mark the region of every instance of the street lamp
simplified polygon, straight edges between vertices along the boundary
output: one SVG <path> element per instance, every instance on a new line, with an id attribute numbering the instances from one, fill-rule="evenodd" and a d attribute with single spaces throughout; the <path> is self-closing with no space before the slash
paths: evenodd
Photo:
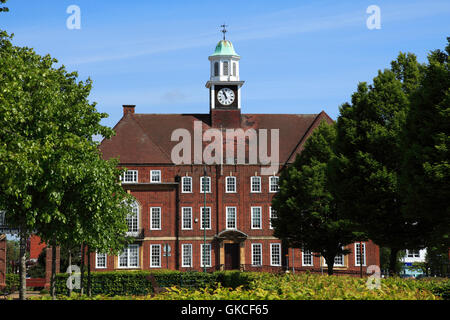
<path id="1" fill-rule="evenodd" d="M 203 212 L 202 221 L 204 232 L 204 237 L 203 256 L 203 261 L 204 273 L 206 273 L 206 224 L 205 220 L 206 214 L 206 175 L 207 173 L 206 168 L 206 164 L 204 167 L 203 181 L 204 201 L 204 207 Z"/>

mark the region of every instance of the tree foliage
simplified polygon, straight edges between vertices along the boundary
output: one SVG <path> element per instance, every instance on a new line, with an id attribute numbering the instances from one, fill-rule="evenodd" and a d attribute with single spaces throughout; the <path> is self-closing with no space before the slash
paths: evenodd
<path id="1" fill-rule="evenodd" d="M 450 140 L 450 69 L 449 65 L 450 45 L 450 38 L 447 38 L 448 43 L 445 51 L 437 50 L 431 52 L 428 57 L 428 63 L 424 69 L 423 79 L 420 86 L 413 96 L 410 111 L 407 117 L 403 140 L 404 160 L 401 180 L 405 199 L 404 213 L 420 223 L 425 243 L 430 246 L 443 246 L 448 248 L 450 244 L 449 234 L 450 230 Z"/>
<path id="2" fill-rule="evenodd" d="M 340 155 L 334 159 L 332 164 L 331 177 L 333 193 L 349 219 L 360 224 L 370 239 L 379 245 L 391 249 L 391 267 L 395 268 L 398 249 L 413 248 L 420 245 L 420 230 L 417 221 L 402 213 L 403 197 L 400 187 L 399 180 L 404 151 L 401 142 L 402 132 L 409 109 L 411 96 L 420 84 L 422 66 L 417 61 L 415 55 L 400 53 L 397 59 L 391 63 L 391 68 L 379 71 L 372 84 L 360 83 L 357 91 L 352 96 L 352 102 L 344 104 L 340 109 L 340 114 L 337 121 L 336 151 Z"/>
<path id="3" fill-rule="evenodd" d="M 90 103 L 88 98 L 92 85 L 91 80 L 77 82 L 77 73 L 68 73 L 64 66 L 54 67 L 57 61 L 49 56 L 40 56 L 30 48 L 14 46 L 6 32 L 0 32 L 0 207 L 6 210 L 6 220 L 11 227 L 20 229 L 21 239 L 26 239 L 29 234 L 36 233 L 42 240 L 51 245 L 86 242 L 93 250 L 107 251 L 108 247 L 118 252 L 125 242 L 125 233 L 127 229 L 125 218 L 129 211 L 128 203 L 129 197 L 120 185 L 119 177 L 122 171 L 117 168 L 117 160 L 106 161 L 102 159 L 93 136 L 98 135 L 108 138 L 113 134 L 112 129 L 100 125 L 100 120 L 108 115 L 96 111 L 95 103 Z"/>
<path id="4" fill-rule="evenodd" d="M 335 157 L 334 144 L 336 137 L 335 125 L 322 122 L 307 141 L 304 150 L 296 159 L 293 165 L 282 171 L 280 178 L 280 190 L 273 199 L 273 207 L 277 213 L 277 217 L 273 222 L 275 236 L 281 239 L 290 246 L 298 248 L 304 248 L 323 255 L 328 265 L 328 273 L 332 273 L 335 255 L 350 253 L 342 248 L 363 235 L 356 233 L 355 224 L 344 218 L 334 198 L 329 189 L 328 173 L 328 164 Z"/>

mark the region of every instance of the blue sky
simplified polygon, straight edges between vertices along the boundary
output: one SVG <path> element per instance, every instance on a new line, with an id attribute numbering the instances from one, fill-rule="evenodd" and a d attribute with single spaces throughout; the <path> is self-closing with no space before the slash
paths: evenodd
<path id="1" fill-rule="evenodd" d="M 90 99 L 98 103 L 98 111 L 109 113 L 109 118 L 102 121 L 106 125 L 113 127 L 122 116 L 122 104 L 136 104 L 138 113 L 208 113 L 208 92 L 204 85 L 209 77 L 208 56 L 213 53 L 216 44 L 221 38 L 219 25 L 225 22 L 229 27 L 228 39 L 232 41 L 237 52 L 241 56 L 240 75 L 246 82 L 242 90 L 242 108 L 244 113 L 317 113 L 324 109 L 335 120 L 340 105 L 349 100 L 359 81 L 371 81 L 379 69 L 385 69 L 400 51 L 415 53 L 422 63 L 431 49 L 444 48 L 450 28 L 450 1 L 377 1 L 327 1 L 323 0 L 305 1 L 169 1 L 43 0 L 37 1 L 9 0 L 7 4 L 11 12 L 0 15 L 0 28 L 15 34 L 14 44 L 31 47 L 41 54 L 50 54 L 71 71 L 78 71 L 81 80 L 91 77 L 94 83 Z M 66 28 L 67 7 L 73 4 L 81 8 L 81 30 L 70 30 Z M 365 24 L 369 15 L 365 11 L 370 4 L 381 8 L 381 30 L 369 30 Z"/>

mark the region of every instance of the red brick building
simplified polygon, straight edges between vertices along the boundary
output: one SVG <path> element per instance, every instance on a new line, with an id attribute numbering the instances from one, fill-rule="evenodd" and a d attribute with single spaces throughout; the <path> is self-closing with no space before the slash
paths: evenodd
<path id="1" fill-rule="evenodd" d="M 302 149 L 306 140 L 321 121 L 333 122 L 331 118 L 323 111 L 317 114 L 241 114 L 241 88 L 244 83 L 239 77 L 239 58 L 230 41 L 223 40 L 218 43 L 214 54 L 209 57 L 211 65 L 211 77 L 206 84 L 210 97 L 210 112 L 205 114 L 147 114 L 135 113 L 135 106 L 129 105 L 123 106 L 123 116 L 114 128 L 116 135 L 110 139 L 102 141 L 100 149 L 105 159 L 120 157 L 120 166 L 128 169 L 122 178 L 123 187 L 136 198 L 134 213 L 128 217 L 129 232 L 136 240 L 119 257 L 93 253 L 93 270 L 150 269 L 202 270 L 205 265 L 208 270 L 234 269 L 249 270 L 280 270 L 284 267 L 319 271 L 325 262 L 309 253 L 282 247 L 281 241 L 273 236 L 270 220 L 276 214 L 271 209 L 271 201 L 277 190 L 279 170 L 294 161 L 295 157 Z M 360 272 L 359 260 L 354 253 L 359 247 L 359 243 L 350 245 L 351 254 L 336 258 L 336 269 L 345 272 Z M 363 269 L 372 264 L 379 265 L 379 248 L 369 241 L 363 243 Z M 248 139 L 240 145 L 233 135 L 227 135 L 232 129 L 247 135 Z M 216 156 L 221 151 L 220 159 L 225 159 L 223 163 L 202 161 L 202 155 Z M 270 156 L 270 165 L 260 154 L 266 144 Z M 231 141 L 237 143 L 232 148 L 233 152 L 227 153 L 226 144 Z M 245 150 L 244 161 L 239 161 L 239 147 Z M 251 144 L 252 134 L 259 135 L 256 144 Z M 217 142 L 217 148 L 209 153 L 212 141 Z M 261 170 L 272 165 L 269 174 Z M 185 160 L 181 163 L 172 160 L 177 157 Z M 182 143 L 191 146 L 179 150 Z M 209 133 L 215 139 L 204 139 Z M 272 156 L 278 149 L 278 159 Z M 258 153 L 257 160 L 253 157 L 256 149 Z"/>

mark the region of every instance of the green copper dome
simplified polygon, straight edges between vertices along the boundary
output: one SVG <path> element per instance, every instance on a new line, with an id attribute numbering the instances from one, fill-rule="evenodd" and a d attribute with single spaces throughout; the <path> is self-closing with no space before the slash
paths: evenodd
<path id="1" fill-rule="evenodd" d="M 235 51 L 233 46 L 231 42 L 227 40 L 221 40 L 217 45 L 215 51 L 212 55 L 213 56 L 228 55 L 239 56 Z"/>

